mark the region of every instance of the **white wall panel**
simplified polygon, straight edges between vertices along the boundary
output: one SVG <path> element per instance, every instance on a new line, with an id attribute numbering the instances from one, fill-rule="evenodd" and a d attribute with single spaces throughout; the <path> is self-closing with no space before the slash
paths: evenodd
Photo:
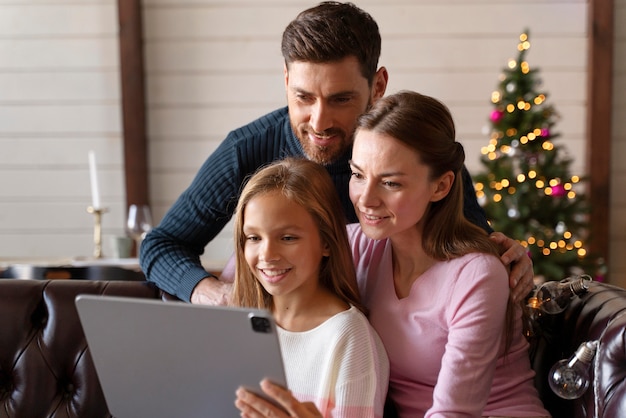
<path id="1" fill-rule="evenodd" d="M 104 218 L 105 236 L 122 233 L 124 205 L 116 0 L 0 0 L 0 234 L 13 242 L 10 247 L 0 241 L 0 256 L 61 256 L 91 254 L 91 217 L 83 211 L 90 200 L 86 152 L 95 148 L 98 158 L 103 202 L 112 209 Z M 231 130 L 285 104 L 279 39 L 286 24 L 301 10 L 313 4 L 308 0 L 143 0 L 150 188 L 155 220 L 159 220 L 181 192 L 187 187 L 202 163 Z M 549 100 L 562 116 L 555 128 L 575 159 L 574 170 L 585 170 L 585 140 L 587 48 L 587 0 L 355 0 L 378 21 L 383 38 L 383 51 L 380 64 L 388 67 L 391 77 L 388 92 L 411 88 L 443 99 L 454 113 L 460 139 L 465 143 L 469 169 L 480 169 L 480 147 L 488 140 L 484 130 L 491 107 L 489 98 L 508 59 L 516 56 L 517 37 L 524 28 L 530 28 L 532 48 L 527 55 L 531 68 L 539 68 Z M 622 94 L 615 94 L 615 104 L 613 173 L 626 184 L 624 164 L 626 150 L 623 124 L 626 101 Z M 616 24 L 616 92 L 626 89 L 626 29 Z M 232 246 L 229 226 L 207 248 L 206 263 L 222 263 Z M 623 214 L 625 191 L 614 185 L 613 202 L 616 214 Z M 49 221 L 38 220 L 39 234 L 30 219 L 33 205 L 42 209 Z M 616 22 L 626 21 L 626 0 L 616 0 Z M 626 250 L 626 237 L 612 236 L 621 254 Z M 619 268 L 626 285 L 626 265 Z M 19 182 L 4 179 L 18 175 Z"/>
<path id="2" fill-rule="evenodd" d="M 104 236 L 123 233 L 124 189 L 121 150 L 121 138 L 117 8 L 116 0 L 100 0 L 72 1 L 19 0 L 0 2 L 0 237 L 0 259 L 11 257 L 30 258 L 88 256 L 93 252 L 93 216 L 85 211 L 91 202 L 87 158 L 87 150 L 95 150 L 97 154 L 102 203 L 110 209 L 104 217 Z"/>
<path id="3" fill-rule="evenodd" d="M 153 168 L 157 168 L 161 171 L 181 171 L 180 161 L 185 161 L 187 169 L 184 171 L 191 171 L 195 174 L 208 155 L 214 151 L 223 138 L 216 138 L 212 142 L 207 138 L 198 138 L 194 139 L 184 138 L 178 138 L 173 141 L 163 140 L 152 140 L 150 144 L 150 163 Z"/>
<path id="4" fill-rule="evenodd" d="M 212 71 L 231 71 L 235 69 L 247 74 L 263 71 L 280 72 L 282 67 L 283 60 L 280 51 L 280 37 L 276 36 L 269 39 L 238 39 L 226 40 L 216 39 L 206 43 L 201 40 L 149 40 L 145 47 L 145 55 L 147 71 L 151 73 L 164 73 L 181 72 L 188 73 Z"/>
<path id="5" fill-rule="evenodd" d="M 108 71 L 88 72 L 83 71 L 43 72 L 0 73 L 0 88 L 3 102 L 20 103 L 48 103 L 87 102 L 96 103 L 104 101 L 117 104 L 120 99 L 119 76 L 116 69 Z"/>
<path id="6" fill-rule="evenodd" d="M 120 168 L 122 164 L 121 147 L 121 138 L 117 135 L 109 137 L 97 134 L 92 136 L 79 134 L 73 136 L 55 135 L 47 133 L 43 141 L 40 135 L 29 136 L 25 135 L 5 137 L 0 137 L 0 149 L 11 152 L 0 152 L 0 169 L 8 167 L 23 167 L 33 169 L 44 167 L 60 169 L 68 168 L 87 170 L 87 155 L 89 150 L 94 150 L 97 155 L 98 166 Z M 1 192 L 0 197 L 5 196 Z"/>
<path id="7" fill-rule="evenodd" d="M 182 74 L 155 75 L 150 77 L 148 83 L 148 103 L 149 107 L 179 105 L 209 105 L 218 106 L 249 105 L 253 104 L 272 105 L 286 103 L 283 74 L 278 69 L 273 73 L 260 73 L 248 74 L 236 72 L 222 73 Z"/>
<path id="8" fill-rule="evenodd" d="M 114 33 L 107 38 L 69 38 L 65 37 L 57 38 L 20 38 L 0 39 L 0 69 L 4 70 L 34 71 L 42 73 L 50 71 L 85 69 L 104 69 L 115 71 L 119 65 L 118 40 Z"/>
<path id="9" fill-rule="evenodd" d="M 500 73 L 466 72 L 455 72 L 449 73 L 426 71 L 422 71 L 409 74 L 404 72 L 391 75 L 388 87 L 388 94 L 406 88 L 419 91 L 425 94 L 432 95 L 448 103 L 470 102 L 474 103 L 489 102 L 492 93 L 498 86 Z M 586 76 L 585 72 L 550 72 L 540 71 L 539 77 L 543 81 L 538 91 L 548 94 L 548 100 L 558 108 L 560 103 L 570 104 L 575 103 L 583 106 L 585 102 Z"/>
<path id="10" fill-rule="evenodd" d="M 79 36 L 84 37 L 111 34 L 117 34 L 117 3 L 113 1 L 105 1 L 96 3 L 68 2 L 43 3 L 31 2 L 0 4 L 0 37 L 43 37 L 68 36 Z"/>
<path id="11" fill-rule="evenodd" d="M 443 3 L 400 5 L 393 7 L 388 7 L 385 2 L 367 9 L 377 20 L 381 31 L 392 37 L 401 34 L 439 35 L 443 37 L 465 36 L 476 34 L 488 34 L 494 36 L 520 31 L 526 27 L 536 28 L 536 33 L 560 33 L 579 34 L 586 24 L 586 4 L 577 2 L 555 4 L 542 2 L 536 3 L 527 2 L 511 4 L 496 2 L 472 2 L 468 1 L 454 6 Z"/>
<path id="12" fill-rule="evenodd" d="M 303 8 L 298 6 L 277 6 L 270 2 L 256 2 L 243 5 L 235 3 L 222 3 L 214 5 L 185 5 L 169 7 L 154 7 L 146 6 L 145 11 L 145 30 L 146 38 L 150 40 L 167 40 L 211 39 L 222 38 L 251 39 L 267 38 L 276 39 L 279 45 L 282 30 L 297 14 Z"/>
<path id="13" fill-rule="evenodd" d="M 70 133 L 120 133 L 121 127 L 121 119 L 119 104 L 112 100 L 110 103 L 96 104 L 87 103 L 83 104 L 69 104 L 65 102 L 54 104 L 50 103 L 41 105 L 37 104 L 4 104 L 0 102 L 0 136 L 16 133 L 38 133 L 43 135 L 42 140 L 47 134 Z"/>
<path id="14" fill-rule="evenodd" d="M 385 42 L 381 58 L 381 65 L 392 65 L 397 70 L 435 69 L 450 72 L 455 68 L 472 69 L 495 72 L 504 67 L 510 58 L 516 58 L 518 54 L 517 50 L 518 36 L 526 27 L 520 27 L 498 37 L 476 34 L 451 39 L 447 37 L 426 37 L 420 36 L 409 39 L 401 38 Z M 543 68 L 560 68 L 585 70 L 587 53 L 586 37 L 582 36 L 573 37 L 564 35 L 554 36 L 534 32 L 531 27 L 530 35 L 531 47 L 526 56 L 532 68 L 534 62 L 540 62 Z"/>
<path id="15" fill-rule="evenodd" d="M 413 89 L 436 96 L 449 104 L 457 120 L 459 134 L 468 139 L 468 167 L 479 168 L 480 146 L 488 140 L 484 130 L 491 107 L 489 98 L 508 59 L 516 56 L 519 32 L 530 27 L 532 47 L 527 57 L 532 68 L 540 68 L 543 81 L 542 91 L 549 93 L 550 99 L 562 116 L 557 128 L 575 147 L 576 169 L 584 169 L 584 121 L 586 98 L 586 30 L 587 6 L 585 1 L 496 2 L 418 1 L 362 1 L 358 3 L 378 21 L 383 38 L 383 51 L 380 64 L 387 66 L 390 73 L 389 92 L 405 89 Z M 149 136 L 157 148 L 151 151 L 151 196 L 164 209 L 186 186 L 202 163 L 196 153 L 201 152 L 203 141 L 208 149 L 214 149 L 229 131 L 285 103 L 279 46 L 283 28 L 308 2 L 273 2 L 265 4 L 247 1 L 223 3 L 214 1 L 187 1 L 179 6 L 171 1 L 152 0 L 145 3 L 149 115 Z M 180 148 L 193 149 L 196 171 L 185 156 L 191 153 Z M 173 153 L 167 143 L 177 144 L 177 151 Z"/>
<path id="16" fill-rule="evenodd" d="M 217 137 L 220 141 L 230 131 L 261 116 L 276 107 L 284 105 L 277 102 L 276 106 L 267 106 L 261 107 L 253 105 L 247 106 L 242 105 L 233 107 L 225 106 L 207 106 L 152 108 L 149 113 L 149 136 L 155 135 L 174 136 L 178 135 L 208 137 Z M 182 160 L 180 164 L 186 164 Z"/>

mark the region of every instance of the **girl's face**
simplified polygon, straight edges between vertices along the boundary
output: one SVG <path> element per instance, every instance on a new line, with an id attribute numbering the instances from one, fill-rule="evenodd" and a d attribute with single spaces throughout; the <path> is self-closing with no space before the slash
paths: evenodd
<path id="1" fill-rule="evenodd" d="M 321 239 L 318 227 L 309 212 L 277 191 L 256 195 L 247 204 L 244 211 L 243 233 L 245 238 L 244 253 L 247 264 L 266 291 L 275 297 L 298 294 L 309 294 L 318 286 L 320 266 L 323 256 L 328 256 L 329 252 Z"/>
<path id="2" fill-rule="evenodd" d="M 413 234 L 421 230 L 421 220 L 431 201 L 439 200 L 447 194 L 441 192 L 441 179 L 429 180 L 429 167 L 422 163 L 417 152 L 393 137 L 367 130 L 360 130 L 356 133 L 351 163 L 352 174 L 349 186 L 350 196 L 364 233 L 372 239 L 383 239 L 407 232 Z"/>

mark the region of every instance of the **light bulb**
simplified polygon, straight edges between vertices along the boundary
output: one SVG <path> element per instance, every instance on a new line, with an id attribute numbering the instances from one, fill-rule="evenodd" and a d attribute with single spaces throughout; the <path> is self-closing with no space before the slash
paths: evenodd
<path id="1" fill-rule="evenodd" d="M 561 360 L 552 367 L 549 373 L 549 384 L 553 392 L 560 397 L 564 399 L 576 399 L 582 396 L 589 386 L 589 366 L 596 352 L 598 345 L 598 341 L 589 341 L 581 344 L 574 355 L 568 359 Z"/>
<path id="2" fill-rule="evenodd" d="M 524 334 L 527 338 L 531 338 L 540 335 L 541 328 L 538 323 L 539 318 L 541 317 L 540 302 L 535 295 L 529 298 L 525 310 L 525 315 L 523 315 L 523 330 Z"/>
<path id="3" fill-rule="evenodd" d="M 542 310 L 549 314 L 557 314 L 561 312 L 566 308 L 570 301 L 575 295 L 579 295 L 587 291 L 588 287 L 588 283 L 593 279 L 588 275 L 581 275 L 573 278 L 568 278 L 561 281 L 550 281 L 546 282 L 540 287 L 535 295 L 539 302 Z"/>

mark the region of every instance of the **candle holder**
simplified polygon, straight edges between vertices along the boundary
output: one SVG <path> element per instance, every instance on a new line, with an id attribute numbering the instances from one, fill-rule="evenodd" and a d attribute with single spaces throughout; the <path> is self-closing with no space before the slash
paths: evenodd
<path id="1" fill-rule="evenodd" d="M 95 208 L 92 206 L 87 207 L 87 212 L 94 215 L 94 251 L 93 256 L 98 259 L 103 258 L 102 247 L 102 215 L 109 210 L 105 208 Z"/>

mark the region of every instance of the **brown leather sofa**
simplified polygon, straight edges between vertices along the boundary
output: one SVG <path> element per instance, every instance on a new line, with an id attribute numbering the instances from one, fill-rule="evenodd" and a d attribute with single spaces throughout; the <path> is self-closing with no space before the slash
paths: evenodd
<path id="1" fill-rule="evenodd" d="M 557 315 L 542 315 L 538 322 L 540 326 L 539 331 L 531 341 L 531 362 L 536 374 L 535 385 L 538 389 L 545 406 L 552 414 L 554 418 L 617 418 L 626 417 L 626 290 L 621 288 L 593 281 L 585 294 L 573 298 L 565 311 Z M 584 341 L 598 340 L 600 344 L 590 368 L 590 377 L 592 384 L 581 398 L 574 400 L 565 400 L 556 396 L 549 387 L 548 376 L 550 368 L 559 360 L 570 357 Z"/>
<path id="2" fill-rule="evenodd" d="M 145 281 L 40 280 L 0 279 L 0 417 L 23 418 L 59 418 L 64 417 L 89 418 L 110 417 L 75 308 L 74 300 L 77 294 L 96 294 L 170 300 L 176 299 L 158 290 L 153 284 Z"/>
<path id="3" fill-rule="evenodd" d="M 0 279 L 0 418 L 110 417 L 91 359 L 74 305 L 74 297 L 80 293 L 138 297 L 168 300 L 177 300 L 147 282 L 64 280 L 34 280 Z M 555 418 L 613 418 L 626 417 L 626 314 L 626 290 L 600 283 L 591 283 L 588 293 L 572 300 L 565 312 L 552 316 L 545 315 L 540 318 L 540 330 L 532 341 L 530 358 L 537 373 L 536 385 L 546 406 Z M 593 383 L 582 398 L 572 401 L 562 400 L 552 393 L 547 383 L 547 372 L 556 361 L 570 356 L 583 341 L 600 340 Z"/>

